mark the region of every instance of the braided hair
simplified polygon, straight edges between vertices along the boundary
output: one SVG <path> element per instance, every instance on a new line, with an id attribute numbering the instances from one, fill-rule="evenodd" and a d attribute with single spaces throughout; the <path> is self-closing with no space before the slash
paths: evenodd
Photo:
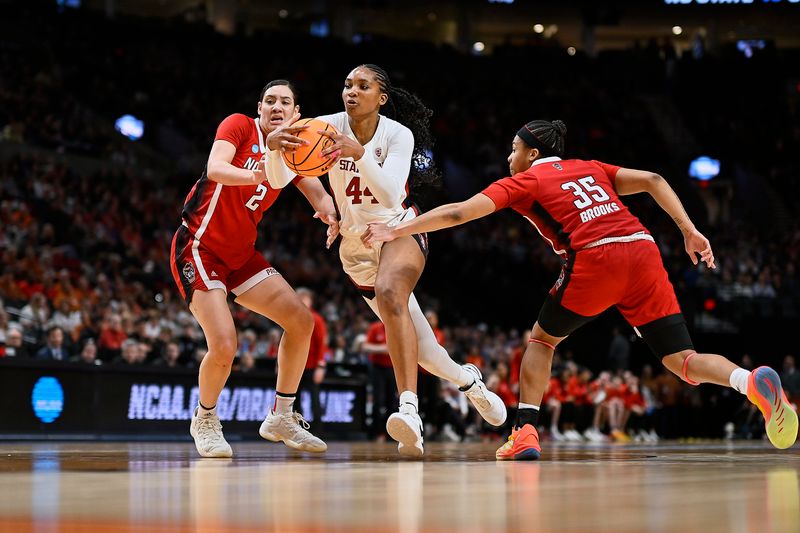
<path id="1" fill-rule="evenodd" d="M 409 177 L 409 183 L 412 193 L 424 193 L 426 189 L 439 187 L 441 183 L 441 175 L 430 154 L 434 143 L 430 128 L 430 120 L 434 112 L 426 106 L 418 96 L 404 89 L 393 86 L 386 71 L 375 64 L 363 64 L 359 66 L 368 69 L 373 72 L 382 92 L 387 95 L 388 99 L 381 112 L 386 116 L 402 124 L 410 129 L 414 138 L 414 146 Z"/>
<path id="2" fill-rule="evenodd" d="M 558 156 L 561 157 L 564 153 L 564 140 L 567 130 L 565 123 L 560 120 L 549 121 L 543 120 L 535 120 L 527 123 L 518 131 L 517 135 L 528 145 L 539 150 L 542 157 Z"/>

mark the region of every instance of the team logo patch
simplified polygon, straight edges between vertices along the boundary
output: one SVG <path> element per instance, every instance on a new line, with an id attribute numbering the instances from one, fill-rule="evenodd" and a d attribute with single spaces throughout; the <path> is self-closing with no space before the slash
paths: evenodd
<path id="1" fill-rule="evenodd" d="M 257 144 L 253 144 L 251 148 L 252 152 L 255 154 L 257 154 L 259 151 L 259 147 Z"/>
<path id="2" fill-rule="evenodd" d="M 376 157 L 381 157 L 382 151 L 383 150 L 379 147 L 378 146 L 375 150 L 375 153 Z"/>
<path id="3" fill-rule="evenodd" d="M 557 169 L 558 170 L 563 170 L 563 167 L 558 163 L 553 163 L 553 167 Z"/>
<path id="4" fill-rule="evenodd" d="M 187 262 L 184 266 L 182 272 L 185 277 L 189 283 L 194 283 L 195 279 L 195 272 L 193 264 L 191 262 Z"/>

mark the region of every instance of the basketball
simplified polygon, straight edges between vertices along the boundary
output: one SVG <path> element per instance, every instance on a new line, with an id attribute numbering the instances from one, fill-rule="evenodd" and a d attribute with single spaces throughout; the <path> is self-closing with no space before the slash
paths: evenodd
<path id="1" fill-rule="evenodd" d="M 308 176 L 319 176 L 327 172 L 336 160 L 321 156 L 320 152 L 332 143 L 331 139 L 319 134 L 318 130 L 338 132 L 334 126 L 324 121 L 316 119 L 303 119 L 294 124 L 298 126 L 309 125 L 307 129 L 301 131 L 296 135 L 310 143 L 300 147 L 295 152 L 283 152 L 283 158 L 288 168 L 299 175 Z"/>

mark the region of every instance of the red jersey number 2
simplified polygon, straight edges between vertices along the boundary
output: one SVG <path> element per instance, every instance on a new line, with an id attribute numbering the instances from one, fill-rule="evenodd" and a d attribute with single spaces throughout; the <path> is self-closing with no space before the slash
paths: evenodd
<path id="1" fill-rule="evenodd" d="M 372 195 L 368 188 L 368 187 L 361 190 L 360 176 L 353 176 L 350 182 L 345 189 L 346 196 L 351 197 L 352 199 L 352 204 L 362 204 L 362 196 L 371 196 L 371 204 L 377 204 L 379 203 Z"/>

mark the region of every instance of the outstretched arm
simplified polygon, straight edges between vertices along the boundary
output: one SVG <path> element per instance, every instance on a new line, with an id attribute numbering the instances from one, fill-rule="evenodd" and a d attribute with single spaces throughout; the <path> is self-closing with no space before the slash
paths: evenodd
<path id="1" fill-rule="evenodd" d="M 319 179 L 315 177 L 311 178 L 306 177 L 297 182 L 297 187 L 306 198 L 315 211 L 314 218 L 318 218 L 329 226 L 328 228 L 326 246 L 329 248 L 339 234 L 339 225 L 336 211 L 332 197 L 327 193 Z"/>
<path id="2" fill-rule="evenodd" d="M 649 193 L 663 210 L 671 217 L 683 234 L 685 243 L 685 249 L 694 264 L 698 264 L 697 253 L 702 261 L 710 268 L 716 268 L 713 253 L 708 239 L 697 230 L 676 194 L 664 178 L 658 174 L 651 172 L 624 168 L 620 168 L 616 175 L 615 186 L 617 193 L 621 196 L 644 192 Z"/>
<path id="3" fill-rule="evenodd" d="M 389 227 L 383 223 L 371 223 L 361 238 L 367 247 L 376 242 L 388 242 L 401 237 L 420 233 L 424 233 L 463 224 L 470 221 L 487 216 L 496 210 L 495 203 L 487 196 L 480 193 L 465 201 L 440 206 L 411 220 L 405 222 L 393 227 Z"/>

